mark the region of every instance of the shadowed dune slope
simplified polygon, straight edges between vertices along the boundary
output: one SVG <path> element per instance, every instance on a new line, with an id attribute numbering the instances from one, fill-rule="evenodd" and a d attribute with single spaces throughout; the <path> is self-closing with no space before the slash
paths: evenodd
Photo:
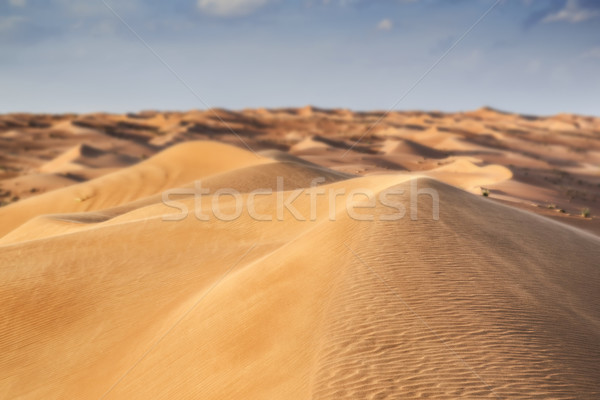
<path id="1" fill-rule="evenodd" d="M 56 212 L 80 213 L 38 217 L 9 234 L 0 249 L 0 390 L 6 398 L 45 399 L 80 398 L 106 399 L 189 398 L 215 399 L 464 398 L 544 399 L 595 398 L 600 397 L 600 298 L 600 238 L 533 214 L 501 205 L 431 178 L 407 175 L 378 175 L 354 178 L 297 163 L 260 159 L 239 149 L 222 148 L 214 156 L 212 144 L 196 143 L 193 157 L 185 146 L 168 151 L 183 151 L 166 159 L 165 152 L 118 175 L 89 181 L 99 199 L 88 208 L 66 207 L 45 208 L 40 198 L 58 193 L 53 191 L 2 210 L 34 208 L 29 215 Z M 277 188 L 273 180 L 278 176 L 290 179 L 285 191 L 255 197 L 255 211 L 274 220 L 262 221 L 250 217 L 245 210 L 234 220 L 198 220 L 193 213 L 175 222 L 163 219 L 177 211 L 157 199 L 163 189 L 186 185 L 204 175 L 208 188 L 238 187 L 245 202 L 253 188 Z M 319 192 L 369 190 L 378 198 L 383 192 L 405 216 L 389 221 L 393 208 L 378 201 L 374 208 L 357 209 L 358 219 L 347 212 L 345 195 L 331 199 Z M 287 209 L 279 221 L 276 215 L 278 197 L 292 195 L 299 186 L 308 188 L 293 201 L 297 219 Z M 162 177 L 145 189 L 146 177 L 129 193 L 130 175 L 148 168 Z M 198 200 L 184 195 L 178 201 L 189 208 L 211 205 L 215 196 L 207 195 Z M 226 216 L 236 212 L 233 200 L 223 197 L 219 207 Z M 439 220 L 435 219 L 434 200 L 425 191 L 439 195 Z M 322 186 L 309 188 L 315 176 L 326 176 Z M 119 199 L 107 194 L 124 191 Z M 415 203 L 410 194 L 420 190 Z M 362 222 L 369 212 L 374 220 Z"/>
<path id="2" fill-rule="evenodd" d="M 88 145 L 80 144 L 68 150 L 52 160 L 39 167 L 40 172 L 50 173 L 76 171 L 85 167 L 100 168 L 111 168 L 128 166 L 132 164 L 136 161 L 134 158 L 120 155 L 111 154 L 101 149 Z"/>

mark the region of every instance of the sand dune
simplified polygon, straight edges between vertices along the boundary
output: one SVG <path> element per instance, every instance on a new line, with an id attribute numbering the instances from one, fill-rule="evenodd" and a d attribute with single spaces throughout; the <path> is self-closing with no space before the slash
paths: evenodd
<path id="1" fill-rule="evenodd" d="M 353 139 L 340 136 L 316 151 L 308 138 L 296 148 L 302 157 L 279 150 L 252 152 L 226 144 L 207 141 L 185 141 L 136 164 L 120 166 L 117 171 L 32 196 L 0 208 L 0 316 L 0 392 L 3 398 L 45 399 L 230 398 L 259 399 L 418 398 L 563 399 L 600 397 L 600 268 L 600 239 L 589 226 L 576 226 L 593 220 L 567 215 L 556 221 L 539 213 L 562 214 L 545 207 L 510 207 L 556 193 L 534 168 L 527 180 L 520 169 L 489 162 L 486 153 L 450 154 L 408 137 L 366 138 L 370 153 L 345 152 L 340 145 Z M 93 171 L 93 160 L 116 161 L 127 139 L 109 139 L 110 148 L 67 147 L 57 154 L 43 154 L 47 163 Z M 297 111 L 273 110 L 235 112 L 218 111 L 220 118 L 281 118 L 283 124 L 303 118 L 348 120 L 348 114 L 310 108 Z M 486 123 L 521 123 L 522 117 L 482 109 L 463 118 L 486 119 Z M 138 124 L 171 126 L 178 116 L 149 113 L 137 116 Z M 388 124 L 427 125 L 431 116 L 417 114 L 406 117 L 391 115 Z M 239 211 L 232 195 L 217 196 L 218 189 L 234 190 L 263 220 L 251 216 L 248 206 Z M 223 217 L 200 220 L 193 210 L 214 210 L 215 204 Z M 163 200 L 165 191 L 190 212 L 182 218 L 177 207 Z M 295 195 L 291 210 L 278 214 L 279 201 Z M 364 196 L 347 200 L 352 191 L 369 192 L 378 200 L 371 205 Z M 518 156 L 514 149 L 498 146 L 495 153 Z M 463 123 L 459 129 L 481 129 L 481 122 Z M 490 198 L 479 195 L 480 186 L 493 187 Z M 198 121 L 207 116 L 199 111 L 185 118 Z M 199 182 L 209 193 L 193 196 Z M 536 154 L 534 146 L 521 155 L 525 159 Z M 31 171 L 43 164 L 30 157 Z M 273 143 L 286 135 L 270 132 Z M 575 163 L 586 174 L 593 167 Z M 30 175 L 16 171 L 11 180 Z M 152 149 L 138 142 L 132 149 Z M 256 196 L 255 190 L 273 191 Z"/>
<path id="2" fill-rule="evenodd" d="M 598 168 L 600 149 L 600 122 L 598 118 L 566 114 L 546 117 L 514 114 L 487 108 L 461 113 L 419 112 L 357 112 L 306 107 L 302 109 L 246 110 L 240 111 L 216 110 L 177 112 L 150 111 L 127 114 L 49 115 L 17 114 L 0 116 L 0 204 L 7 204 L 61 187 L 105 175 L 138 160 L 142 160 L 178 143 L 194 140 L 211 140 L 257 150 L 274 148 L 292 153 L 312 162 L 345 173 L 365 175 L 403 171 L 428 171 L 463 158 L 480 166 L 501 164 L 512 172 L 510 179 L 489 184 L 490 196 L 545 215 L 548 205 L 565 213 L 552 213 L 552 218 L 598 233 L 600 229 L 599 218 L 577 219 L 583 210 L 589 209 L 592 215 L 599 213 L 600 177 Z M 78 149 L 90 147 L 103 150 L 103 157 L 78 157 Z M 535 188 L 524 198 L 518 189 L 525 186 Z"/>
<path id="3" fill-rule="evenodd" d="M 430 147 L 408 140 L 404 140 L 398 141 L 394 140 L 390 141 L 388 139 L 384 144 L 382 151 L 387 154 L 401 154 L 405 156 L 409 155 L 413 155 L 418 157 L 436 159 L 441 158 L 445 158 L 448 154 Z"/>
<path id="4" fill-rule="evenodd" d="M 499 165 L 488 165 L 481 167 L 466 159 L 458 159 L 440 167 L 431 170 L 426 172 L 427 175 L 458 187 L 479 193 L 481 187 L 487 187 L 494 184 L 507 181 L 512 178 L 512 172 L 506 167 Z"/>
<path id="5" fill-rule="evenodd" d="M 212 174 L 223 172 L 243 165 L 254 165 L 270 162 L 269 159 L 261 158 L 257 155 L 217 143 L 199 142 L 192 142 L 173 147 L 155 157 L 131 167 L 99 178 L 46 193 L 11 205 L 0 209 L 0 218 L 4 222 L 0 228 L 0 235 L 5 234 L 26 221 L 38 215 L 71 212 L 92 211 L 112 207 L 143 198 Z"/>
<path id="6" fill-rule="evenodd" d="M 104 150 L 85 144 L 80 144 L 68 150 L 59 156 L 48 162 L 40 167 L 40 171 L 48 173 L 65 172 L 87 168 L 117 168 L 127 166 L 137 162 L 140 160 L 122 155 L 112 154 Z"/>

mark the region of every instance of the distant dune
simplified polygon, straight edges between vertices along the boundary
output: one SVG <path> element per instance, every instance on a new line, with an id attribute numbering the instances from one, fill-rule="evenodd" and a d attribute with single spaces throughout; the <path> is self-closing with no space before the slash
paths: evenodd
<path id="1" fill-rule="evenodd" d="M 161 398 L 227 399 L 410 399 L 415 398 L 600 399 L 600 243 L 597 200 L 600 193 L 600 119 L 578 116 L 534 117 L 503 113 L 491 109 L 455 114 L 413 112 L 391 113 L 370 129 L 383 114 L 307 108 L 295 109 L 168 113 L 148 112 L 126 115 L 0 115 L 0 194 L 6 203 L 0 210 L 0 397 L 36 399 L 138 399 Z M 282 198 L 294 200 L 279 214 Z M 370 193 L 350 200 L 351 193 Z M 209 193 L 195 195 L 200 186 Z"/>
<path id="2" fill-rule="evenodd" d="M 600 219 L 581 218 L 582 210 L 589 210 L 592 216 L 600 214 L 600 118 L 564 114 L 544 117 L 513 114 L 487 108 L 460 113 L 422 112 L 354 112 L 347 110 L 326 110 L 308 106 L 301 109 L 267 109 L 232 111 L 219 109 L 203 111 L 173 112 L 148 111 L 123 115 L 104 114 L 64 115 L 10 114 L 0 116 L 0 204 L 5 204 L 108 174 L 147 158 L 175 144 L 193 140 L 211 140 L 229 144 L 248 150 L 277 149 L 339 172 L 357 175 L 392 174 L 419 171 L 439 178 L 440 171 L 465 167 L 465 161 L 480 169 L 480 174 L 471 174 L 467 182 L 455 175 L 450 183 L 479 194 L 484 186 L 492 198 L 600 234 Z M 91 210 L 87 204 L 77 210 Z M 504 166 L 507 171 L 489 165 Z"/>

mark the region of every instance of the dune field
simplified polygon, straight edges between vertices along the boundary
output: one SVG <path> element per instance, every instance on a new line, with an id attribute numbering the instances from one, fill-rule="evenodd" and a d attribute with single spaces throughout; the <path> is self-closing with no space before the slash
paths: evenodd
<path id="1" fill-rule="evenodd" d="M 357 112 L 306 107 L 299 109 L 266 109 L 71 115 L 6 114 L 0 117 L 0 398 L 49 399 L 576 399 L 600 399 L 600 193 L 600 118 L 571 115 L 540 117 L 506 113 L 487 108 L 461 113 L 421 112 Z"/>

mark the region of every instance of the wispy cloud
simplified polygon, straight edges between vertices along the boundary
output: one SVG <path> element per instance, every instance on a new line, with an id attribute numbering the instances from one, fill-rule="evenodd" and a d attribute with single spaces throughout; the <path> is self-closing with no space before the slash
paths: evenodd
<path id="1" fill-rule="evenodd" d="M 600 10 L 586 7 L 579 2 L 579 0 L 567 0 L 565 6 L 557 12 L 549 14 L 543 19 L 543 23 L 563 21 L 573 23 L 577 23 L 600 16 Z"/>
<path id="2" fill-rule="evenodd" d="M 393 27 L 393 22 L 389 19 L 384 19 L 380 21 L 377 26 L 377 29 L 387 31 L 391 30 Z"/>
<path id="3" fill-rule="evenodd" d="M 270 0 L 229 0 L 225 1 L 221 0 L 198 0 L 197 3 L 198 8 L 204 13 L 222 17 L 229 17 L 245 15 L 249 14 L 258 9 L 266 5 Z"/>
<path id="4" fill-rule="evenodd" d="M 596 47 L 592 48 L 582 54 L 581 57 L 585 59 L 599 59 L 600 61 L 600 47 Z"/>
<path id="5" fill-rule="evenodd" d="M 25 7 L 26 5 L 26 0 L 9 0 L 9 4 L 14 7 Z"/>
<path id="6" fill-rule="evenodd" d="M 26 20 L 24 17 L 20 16 L 9 16 L 5 17 L 0 17 L 0 32 L 8 32 L 13 30 L 17 28 L 20 24 Z"/>
<path id="7" fill-rule="evenodd" d="M 341 7 L 354 6 L 370 4 L 378 4 L 372 0 L 321 0 L 322 4 L 327 5 L 331 4 L 341 6 Z M 390 0 L 386 3 L 391 4 L 396 4 L 396 5 L 400 4 L 417 3 L 422 0 Z"/>

